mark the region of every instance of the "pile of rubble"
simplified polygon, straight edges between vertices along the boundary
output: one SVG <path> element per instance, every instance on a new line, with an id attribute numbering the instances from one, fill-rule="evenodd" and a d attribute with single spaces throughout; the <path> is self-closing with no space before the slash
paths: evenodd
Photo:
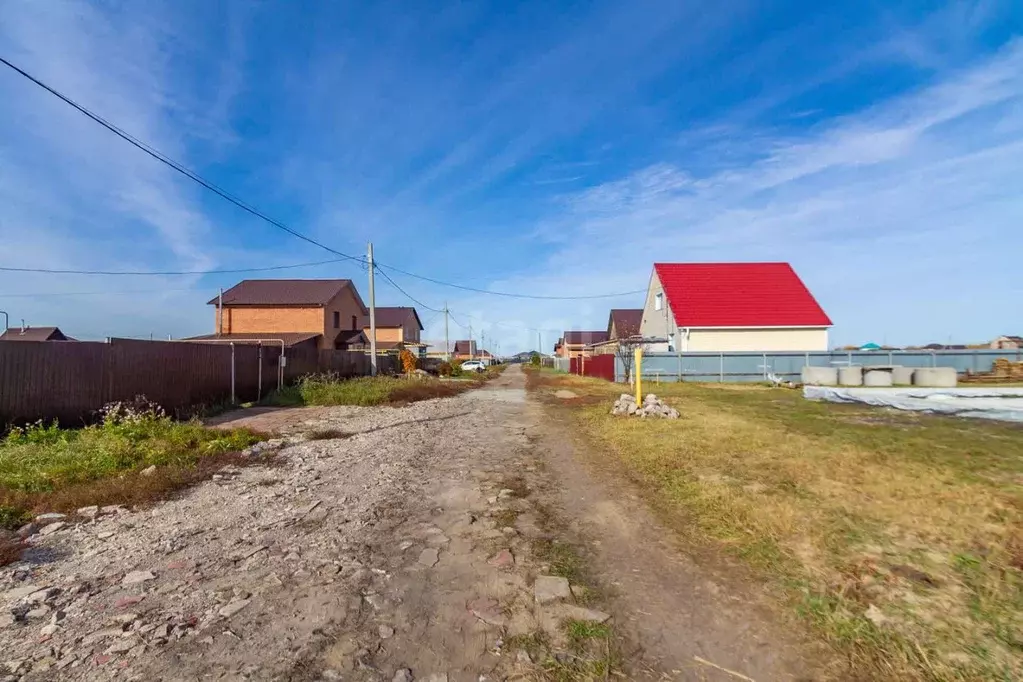
<path id="1" fill-rule="evenodd" d="M 680 415 L 678 411 L 657 398 L 657 396 L 651 393 L 644 396 L 642 405 L 637 404 L 635 396 L 630 394 L 622 394 L 614 404 L 610 414 L 618 416 L 654 417 L 672 419 L 678 419 Z"/>

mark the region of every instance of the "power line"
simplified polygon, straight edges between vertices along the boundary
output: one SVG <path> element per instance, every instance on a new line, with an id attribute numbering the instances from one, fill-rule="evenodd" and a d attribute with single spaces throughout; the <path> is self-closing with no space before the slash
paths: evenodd
<path id="1" fill-rule="evenodd" d="M 27 268 L 0 266 L 0 271 L 31 273 L 60 274 L 95 275 L 146 276 L 212 275 L 217 274 L 232 274 L 254 272 L 274 271 L 316 266 L 340 262 L 346 260 L 340 258 L 321 261 L 256 268 L 228 269 L 197 271 L 115 271 L 60 269 Z"/>
<path id="2" fill-rule="evenodd" d="M 376 269 L 385 280 L 401 293 L 418 305 L 433 312 L 441 313 L 444 310 L 431 307 L 420 301 L 412 296 L 396 283 L 395 283 L 393 279 L 384 272 L 379 270 L 379 266 Z"/>
<path id="3" fill-rule="evenodd" d="M 74 108 L 84 115 L 120 137 L 142 151 L 230 202 L 243 210 L 300 239 L 344 258 L 361 262 L 363 259 L 335 250 L 273 219 L 177 162 L 71 99 L 2 57 L 0 57 L 0 62 L 35 84 Z"/>
<path id="4" fill-rule="evenodd" d="M 345 259 L 366 263 L 365 258 L 343 253 L 305 235 L 272 218 L 176 161 L 96 114 L 1 56 L 0 62 L 41 88 L 68 104 L 84 115 L 155 159 L 168 166 L 238 207 L 273 226 L 309 243 Z M 377 265 L 408 276 L 439 285 L 471 292 L 511 298 L 539 300 L 588 300 L 612 298 L 635 294 L 644 293 L 645 289 L 618 293 L 581 296 L 546 296 L 494 291 L 448 282 L 377 263 Z M 400 291 L 405 292 L 388 278 Z M 426 309 L 437 310 L 424 305 Z"/>
<path id="5" fill-rule="evenodd" d="M 391 266 L 378 263 L 378 268 L 384 268 L 418 279 L 440 285 L 472 292 L 497 296 L 522 299 L 549 300 L 584 300 L 614 298 L 647 292 L 645 289 L 614 293 L 582 296 L 552 296 L 521 294 L 483 289 L 456 284 L 413 273 Z"/>

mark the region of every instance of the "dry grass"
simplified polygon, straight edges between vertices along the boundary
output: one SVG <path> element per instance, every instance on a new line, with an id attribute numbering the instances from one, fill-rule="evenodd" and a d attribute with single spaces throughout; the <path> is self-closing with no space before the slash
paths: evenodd
<path id="1" fill-rule="evenodd" d="M 457 380 L 441 380 L 430 378 L 409 378 L 402 376 L 363 377 L 347 379 L 331 375 L 313 375 L 304 378 L 296 384 L 274 392 L 264 400 L 264 404 L 280 406 L 300 406 L 304 405 L 325 406 L 349 405 L 364 406 L 391 405 L 404 405 L 429 399 L 450 397 L 477 387 L 486 380 L 493 377 L 495 373 L 483 373 L 469 378 Z"/>
<path id="2" fill-rule="evenodd" d="M 532 387 L 543 395 L 554 385 L 569 387 L 584 398 L 574 414 L 595 443 L 616 454 L 681 534 L 696 543 L 711 542 L 741 557 L 777 588 L 810 624 L 848 658 L 855 673 L 882 679 L 939 680 L 1023 680 L 1023 430 L 1015 426 L 804 401 L 797 392 L 748 386 L 648 385 L 684 414 L 679 421 L 628 420 L 609 416 L 610 399 L 622 388 L 577 377 L 531 377 Z"/>

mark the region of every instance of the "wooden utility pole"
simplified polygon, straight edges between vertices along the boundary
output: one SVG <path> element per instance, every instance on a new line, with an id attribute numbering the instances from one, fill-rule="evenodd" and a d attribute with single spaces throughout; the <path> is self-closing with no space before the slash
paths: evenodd
<path id="1" fill-rule="evenodd" d="M 373 244 L 370 242 L 368 245 L 368 256 L 369 278 L 368 284 L 369 300 L 369 313 L 370 327 L 371 375 L 376 376 L 378 371 L 377 362 L 376 328 L 375 317 L 375 292 Z"/>
<path id="2" fill-rule="evenodd" d="M 445 316 L 445 345 L 446 361 L 450 362 L 451 358 L 451 350 L 449 338 L 449 311 L 447 302 L 445 302 L 444 312 Z"/>

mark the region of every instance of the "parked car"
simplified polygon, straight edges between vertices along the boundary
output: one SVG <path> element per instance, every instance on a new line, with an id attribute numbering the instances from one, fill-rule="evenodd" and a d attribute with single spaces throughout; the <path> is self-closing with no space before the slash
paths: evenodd
<path id="1" fill-rule="evenodd" d="M 462 363 L 461 366 L 462 371 L 469 372 L 484 372 L 486 368 L 486 364 L 482 361 L 478 360 L 471 360 Z"/>

